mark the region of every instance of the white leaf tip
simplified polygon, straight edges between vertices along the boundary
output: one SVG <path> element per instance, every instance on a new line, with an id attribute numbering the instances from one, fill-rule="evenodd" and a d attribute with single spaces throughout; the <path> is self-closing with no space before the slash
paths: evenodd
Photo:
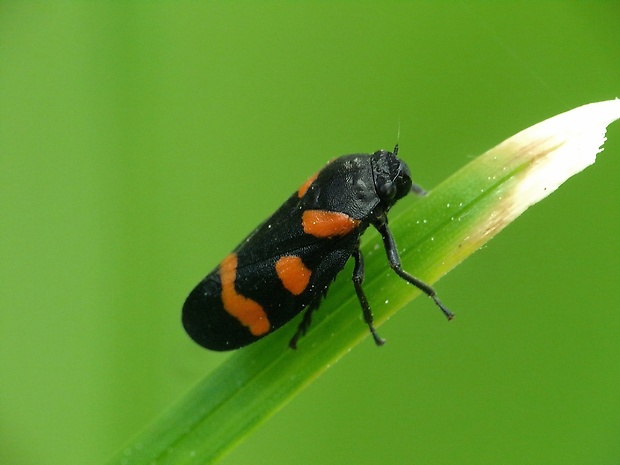
<path id="1" fill-rule="evenodd" d="M 535 125 L 515 135 L 496 148 L 512 150 L 521 162 L 530 163 L 528 167 L 517 175 L 518 179 L 511 196 L 513 204 L 510 209 L 516 216 L 533 204 L 539 201 L 554 191 L 569 178 L 595 162 L 597 154 L 602 151 L 607 125 L 620 118 L 620 98 L 612 100 L 587 104 L 556 116 Z"/>

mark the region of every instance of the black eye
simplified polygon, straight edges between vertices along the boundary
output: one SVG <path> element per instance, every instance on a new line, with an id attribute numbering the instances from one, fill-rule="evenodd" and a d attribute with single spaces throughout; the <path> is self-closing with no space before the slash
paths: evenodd
<path id="1" fill-rule="evenodd" d="M 396 194 L 397 200 L 407 195 L 411 191 L 412 187 L 412 181 L 410 171 L 408 167 L 405 163 L 401 161 L 399 168 L 399 173 L 395 181 L 397 193 Z"/>
<path id="2" fill-rule="evenodd" d="M 396 194 L 397 190 L 396 185 L 392 182 L 384 182 L 380 187 L 379 192 L 379 196 L 384 200 L 389 200 L 393 199 Z"/>

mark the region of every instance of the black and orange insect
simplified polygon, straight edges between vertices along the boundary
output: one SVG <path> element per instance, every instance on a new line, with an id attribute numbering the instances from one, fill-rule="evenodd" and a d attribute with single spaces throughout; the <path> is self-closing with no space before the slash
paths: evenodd
<path id="1" fill-rule="evenodd" d="M 359 245 L 361 236 L 371 224 L 381 234 L 391 268 L 402 278 L 432 298 L 449 320 L 454 316 L 439 300 L 433 288 L 403 270 L 395 242 L 388 226 L 387 213 L 394 204 L 410 192 L 424 195 L 423 189 L 413 183 L 408 166 L 397 157 L 398 144 L 392 152 L 380 150 L 372 154 L 351 154 L 334 159 L 304 183 L 276 212 L 256 229 L 205 278 L 191 292 L 184 304 L 182 317 L 184 328 L 193 340 L 207 349 L 222 351 L 240 348 L 269 335 L 305 309 L 305 314 L 290 342 L 290 347 L 295 348 L 299 339 L 310 326 L 312 313 L 319 305 L 329 286 L 352 255 L 354 259 L 353 284 L 362 308 L 364 318 L 377 345 L 385 343 L 375 330 L 370 306 L 362 288 L 364 265 Z"/>

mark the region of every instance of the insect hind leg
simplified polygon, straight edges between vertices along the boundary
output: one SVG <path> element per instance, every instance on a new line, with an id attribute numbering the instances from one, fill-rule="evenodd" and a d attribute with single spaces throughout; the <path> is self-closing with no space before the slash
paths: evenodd
<path id="1" fill-rule="evenodd" d="M 305 335 L 307 331 L 311 324 L 312 314 L 316 307 L 315 305 L 312 305 L 307 308 L 299 325 L 295 333 L 289 342 L 289 347 L 294 350 L 297 349 L 297 343 L 300 338 Z"/>
<path id="2" fill-rule="evenodd" d="M 362 283 L 364 279 L 364 267 L 363 256 L 359 248 L 359 240 L 353 252 L 354 261 L 355 261 L 352 279 L 358 299 L 361 305 L 365 322 L 368 326 L 370 331 L 377 346 L 382 346 L 386 341 L 378 335 L 374 326 L 374 318 L 369 304 L 362 287 Z"/>

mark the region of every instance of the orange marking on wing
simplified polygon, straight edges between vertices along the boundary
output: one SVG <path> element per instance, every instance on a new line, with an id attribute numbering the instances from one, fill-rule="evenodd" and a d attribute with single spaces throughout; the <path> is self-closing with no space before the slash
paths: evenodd
<path id="1" fill-rule="evenodd" d="M 328 238 L 338 236 L 343 236 L 349 233 L 359 226 L 361 220 L 356 220 L 343 213 L 321 210 L 306 210 L 302 216 L 302 225 L 305 233 L 321 238 Z"/>
<path id="2" fill-rule="evenodd" d="M 221 262 L 219 271 L 222 288 L 221 296 L 224 308 L 228 313 L 240 321 L 244 326 L 248 327 L 251 333 L 255 336 L 263 335 L 269 332 L 270 328 L 270 323 L 262 306 L 253 300 L 238 293 L 235 288 L 238 260 L 236 254 L 230 254 Z"/>
<path id="3" fill-rule="evenodd" d="M 283 256 L 277 261 L 275 266 L 277 274 L 283 285 L 286 289 L 294 295 L 299 295 L 307 288 L 312 272 L 305 265 L 299 256 Z"/>
<path id="4" fill-rule="evenodd" d="M 303 197 L 311 185 L 316 179 L 318 176 L 319 172 L 317 172 L 305 181 L 302 185 L 298 190 L 297 194 L 299 198 Z"/>

